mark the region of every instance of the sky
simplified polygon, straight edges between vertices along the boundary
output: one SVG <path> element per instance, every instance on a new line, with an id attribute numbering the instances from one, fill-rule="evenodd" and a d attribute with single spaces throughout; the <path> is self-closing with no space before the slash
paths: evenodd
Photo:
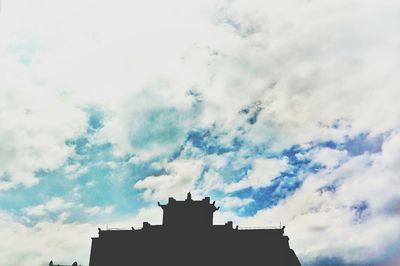
<path id="1" fill-rule="evenodd" d="M 392 0 L 283 0 L 279 1 L 261 0 L 144 1 L 120 0 L 2 0 L 0 12 L 0 240 L 0 266 L 48 265 L 49 261 L 88 265 L 91 239 L 97 236 L 97 228 L 128 228 L 141 225 L 143 221 L 160 225 L 162 213 L 156 201 L 165 202 L 170 197 L 183 200 L 189 190 L 195 200 L 209 195 L 221 208 L 215 215 L 215 224 L 231 220 L 240 227 L 285 225 L 290 245 L 305 266 L 396 266 L 400 252 L 400 88 L 400 2 Z"/>

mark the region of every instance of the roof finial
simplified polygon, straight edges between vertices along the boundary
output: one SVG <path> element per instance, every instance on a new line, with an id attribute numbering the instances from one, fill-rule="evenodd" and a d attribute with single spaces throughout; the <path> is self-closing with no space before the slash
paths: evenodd
<path id="1" fill-rule="evenodd" d="M 187 200 L 192 200 L 191 194 L 189 191 L 187 194 Z"/>

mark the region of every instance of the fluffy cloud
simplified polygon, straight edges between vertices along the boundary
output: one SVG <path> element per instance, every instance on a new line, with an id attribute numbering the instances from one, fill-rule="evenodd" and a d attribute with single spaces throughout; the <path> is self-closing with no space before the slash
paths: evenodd
<path id="1" fill-rule="evenodd" d="M 67 139 L 75 137 L 84 132 L 86 121 L 86 116 L 84 112 L 70 105 L 63 100 L 61 96 L 48 90 L 44 90 L 33 88 L 21 90 L 17 88 L 10 87 L 0 84 L 0 119 L 1 121 L 0 138 L 1 145 L 0 150 L 0 159 L 2 162 L 0 166 L 0 189 L 8 189 L 18 185 L 31 186 L 37 184 L 39 180 L 34 173 L 40 170 L 51 170 L 56 168 L 62 166 L 68 156 L 72 154 L 73 150 L 64 143 Z M 40 96 L 43 92 L 44 96 Z"/>
<path id="2" fill-rule="evenodd" d="M 145 199 L 150 199 L 163 200 L 171 196 L 179 196 L 181 197 L 189 191 L 193 190 L 195 183 L 201 172 L 202 168 L 203 162 L 199 160 L 180 160 L 168 163 L 163 167 L 167 174 L 156 176 L 149 176 L 135 183 L 134 187 L 137 189 L 144 189 L 143 195 Z"/>
<path id="3" fill-rule="evenodd" d="M 208 126 L 218 122 L 229 130 L 238 124 L 237 114 L 243 107 L 258 101 L 263 108 L 256 123 L 245 137 L 257 143 L 268 143 L 277 149 L 306 141 L 341 139 L 345 135 L 366 131 L 383 132 L 397 126 L 396 120 L 386 114 L 396 113 L 395 94 L 396 75 L 390 75 L 390 69 L 395 69 L 396 63 L 389 52 L 398 40 L 395 34 L 377 38 L 389 33 L 394 15 L 386 10 L 393 10 L 397 5 L 389 3 L 379 4 L 372 0 L 360 5 L 358 1 L 327 3 L 295 1 L 272 2 L 252 1 L 186 3 L 179 1 L 156 4 L 163 12 L 152 9 L 154 3 L 140 4 L 122 1 L 111 8 L 107 1 L 86 1 L 79 3 L 74 1 L 56 6 L 50 1 L 43 1 L 37 6 L 27 5 L 22 1 L 5 2 L 3 20 L 14 27 L 2 31 L 8 41 L 1 44 L 8 61 L 2 63 L 10 72 L 8 82 L 13 87 L 31 87 L 35 80 L 40 80 L 37 86 L 44 84 L 63 96 L 70 108 L 89 103 L 99 104 L 106 113 L 106 120 L 98 140 L 114 143 L 116 151 L 143 153 L 145 157 L 167 153 L 183 140 L 188 128 L 198 125 Z M 192 123 L 190 107 L 193 102 L 186 92 L 193 88 L 201 94 L 203 106 L 198 118 L 199 124 Z M 350 121 L 351 128 L 330 126 L 341 118 Z M 370 31 L 361 30 L 363 25 L 373 25 Z M 389 71 L 376 71 L 378 65 Z M 364 16 L 354 16 L 354 9 Z M 25 20 L 30 20 L 31 27 L 26 27 Z M 29 57 L 28 64 L 20 57 Z M 175 6 L 184 11 L 176 13 Z M 104 13 L 111 18 L 104 20 Z M 44 14 L 37 17 L 36 12 Z M 386 47 L 384 54 L 381 47 Z"/>
<path id="4" fill-rule="evenodd" d="M 246 178 L 242 179 L 238 182 L 232 183 L 228 185 L 225 189 L 228 192 L 230 192 L 250 187 L 254 188 L 265 187 L 269 185 L 272 179 L 280 175 L 280 173 L 288 169 L 288 162 L 286 158 L 281 160 L 277 159 L 255 159 L 253 162 L 253 168 L 248 174 Z"/>
<path id="5" fill-rule="evenodd" d="M 89 215 L 89 216 L 100 215 L 98 214 L 106 215 L 110 215 L 114 211 L 114 207 L 112 206 L 101 207 L 99 206 L 95 206 L 93 207 L 89 207 L 85 208 L 85 213 Z"/>
<path id="6" fill-rule="evenodd" d="M 47 214 L 48 213 L 57 212 L 66 209 L 70 208 L 73 204 L 70 202 L 66 202 L 61 198 L 56 197 L 49 200 L 44 204 L 42 204 L 34 206 L 24 208 L 23 211 L 29 216 L 42 216 Z"/>
<path id="7" fill-rule="evenodd" d="M 250 203 L 254 201 L 253 199 L 249 198 L 230 197 L 225 197 L 221 203 L 223 207 L 228 208 L 241 207 Z"/>
<path id="8" fill-rule="evenodd" d="M 347 158 L 347 153 L 346 151 L 342 151 L 329 148 L 321 148 L 314 150 L 312 156 L 311 156 L 314 163 L 320 164 L 326 167 L 330 168 L 334 167 L 338 165 L 344 160 Z"/>
<path id="9" fill-rule="evenodd" d="M 395 232 L 400 223 L 398 210 L 399 206 L 399 196 L 396 188 L 400 183 L 398 176 L 386 163 L 396 156 L 396 152 L 383 148 L 382 153 L 374 155 L 366 154 L 350 158 L 334 170 L 327 169 L 315 174 L 307 174 L 301 188 L 293 195 L 285 199 L 281 204 L 269 209 L 261 210 L 253 217 L 241 221 L 251 225 L 259 224 L 266 219 L 281 221 L 287 226 L 287 233 L 292 236 L 291 244 L 306 263 L 318 257 L 338 257 L 338 253 L 348 263 L 362 263 L 384 255 L 388 246 L 398 246 L 400 238 Z M 398 136 L 397 134 L 388 138 L 383 147 L 390 143 L 396 142 Z"/>
<path id="10" fill-rule="evenodd" d="M 48 265 L 49 261 L 60 262 L 67 264 L 71 263 L 75 260 L 82 264 L 87 264 L 88 260 L 88 255 L 90 251 L 90 237 L 95 235 L 96 226 L 89 224 L 64 224 L 60 222 L 41 222 L 32 227 L 26 226 L 15 221 L 13 217 L 5 213 L 0 213 L 0 224 L 2 229 L 0 233 L 1 238 L 8 240 L 0 242 L 0 246 L 4 252 L 2 252 L 2 265 Z"/>

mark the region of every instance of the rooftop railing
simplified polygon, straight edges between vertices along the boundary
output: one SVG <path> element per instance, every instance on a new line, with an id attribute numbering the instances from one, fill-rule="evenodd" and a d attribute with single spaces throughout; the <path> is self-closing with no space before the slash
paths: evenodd
<path id="1" fill-rule="evenodd" d="M 268 229 L 282 229 L 284 228 L 279 225 L 275 226 L 271 226 L 259 227 L 254 226 L 250 227 L 247 227 L 239 226 L 238 229 L 243 230 L 253 230 Z"/>
<path id="2" fill-rule="evenodd" d="M 71 265 L 58 264 L 54 264 L 53 261 L 50 261 L 49 266 L 82 266 L 77 264 L 79 263 L 75 262 Z"/>

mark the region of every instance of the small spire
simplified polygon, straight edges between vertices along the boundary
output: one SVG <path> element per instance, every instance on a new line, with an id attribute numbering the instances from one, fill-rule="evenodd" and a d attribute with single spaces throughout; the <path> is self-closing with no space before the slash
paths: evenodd
<path id="1" fill-rule="evenodd" d="M 187 194 L 187 200 L 192 200 L 191 194 L 189 191 Z"/>

